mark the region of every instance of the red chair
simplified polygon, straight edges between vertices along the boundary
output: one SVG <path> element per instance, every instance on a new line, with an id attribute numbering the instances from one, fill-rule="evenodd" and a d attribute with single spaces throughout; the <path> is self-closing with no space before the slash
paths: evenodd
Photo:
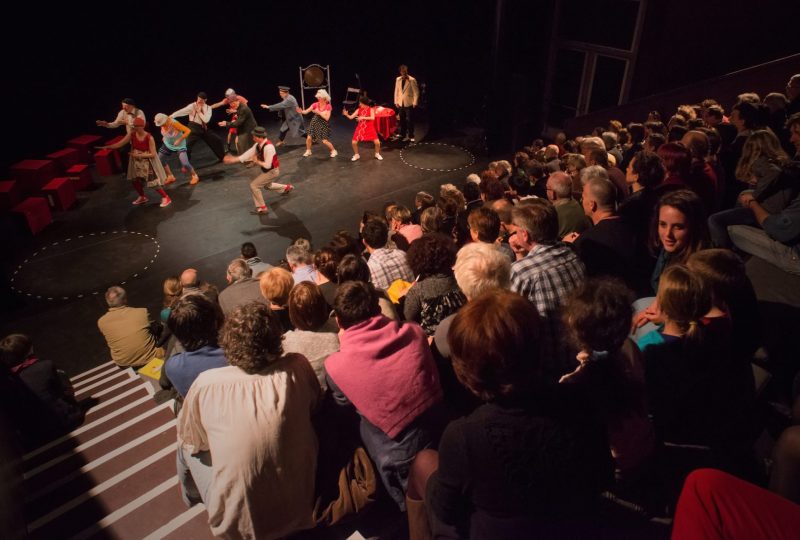
<path id="1" fill-rule="evenodd" d="M 99 145 L 103 137 L 96 135 L 81 135 L 81 136 L 71 139 L 67 143 L 67 147 L 77 149 L 79 161 L 77 162 L 86 164 L 91 163 L 91 157 L 94 151 L 94 147 Z"/>
<path id="2" fill-rule="evenodd" d="M 110 151 L 113 155 L 117 170 L 122 170 L 122 165 L 121 156 L 117 148 Z M 104 146 L 108 146 L 117 143 L 125 137 L 121 135 L 108 140 L 104 144 Z"/>
<path id="3" fill-rule="evenodd" d="M 94 155 L 94 162 L 95 160 L 97 174 L 101 176 L 112 176 L 119 170 L 116 165 L 116 162 L 114 158 L 113 150 L 107 149 L 98 150 Z"/>
<path id="4" fill-rule="evenodd" d="M 60 166 L 60 173 L 64 172 L 72 166 L 80 162 L 79 151 L 73 148 L 66 148 L 47 155 L 47 158 L 57 162 Z"/>
<path id="5" fill-rule="evenodd" d="M 13 213 L 21 215 L 25 220 L 31 234 L 36 235 L 48 225 L 52 222 L 52 215 L 46 199 L 41 197 L 31 197 L 26 199 L 21 203 L 15 206 L 12 210 Z"/>
<path id="6" fill-rule="evenodd" d="M 25 160 L 13 165 L 10 169 L 11 175 L 19 182 L 24 194 L 29 195 L 38 193 L 42 187 L 50 180 L 58 175 L 57 170 L 58 167 L 57 162 L 50 160 Z"/>
<path id="7" fill-rule="evenodd" d="M 72 165 L 66 172 L 66 175 L 72 182 L 76 190 L 81 190 L 88 189 L 93 183 L 90 169 L 88 165 L 82 164 Z"/>
<path id="8" fill-rule="evenodd" d="M 67 210 L 73 206 L 76 202 L 76 198 L 75 189 L 70 179 L 66 177 L 60 177 L 52 180 L 42 188 L 42 193 L 46 198 L 51 208 L 57 210 Z"/>
<path id="9" fill-rule="evenodd" d="M 5 181 L 0 181 L 0 210 L 9 210 L 18 204 L 23 198 L 22 190 L 18 182 L 14 180 L 9 180 Z"/>

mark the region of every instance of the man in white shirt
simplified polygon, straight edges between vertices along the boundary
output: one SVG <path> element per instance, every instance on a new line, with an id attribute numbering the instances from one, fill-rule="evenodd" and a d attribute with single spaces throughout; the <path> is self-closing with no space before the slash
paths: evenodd
<path id="1" fill-rule="evenodd" d="M 198 140 L 203 140 L 217 157 L 219 161 L 222 161 L 225 155 L 224 146 L 222 140 L 209 130 L 209 124 L 211 119 L 212 111 L 211 106 L 207 104 L 207 96 L 205 92 L 199 92 L 196 101 L 172 113 L 169 117 L 173 118 L 188 117 L 188 127 L 192 132 L 186 140 L 187 148 L 187 153 L 190 159 L 193 146 L 195 145 Z"/>
<path id="2" fill-rule="evenodd" d="M 130 98 L 124 98 L 121 103 L 121 108 L 114 121 L 110 122 L 99 120 L 95 121 L 97 126 L 109 128 L 113 129 L 122 126 L 126 127 L 126 133 L 131 133 L 133 130 L 133 123 L 136 118 L 140 118 L 146 120 L 144 112 L 140 109 L 136 107 L 134 100 Z M 122 164 L 123 172 L 127 172 L 130 148 L 129 144 L 119 148 Z"/>
<path id="3" fill-rule="evenodd" d="M 419 92 L 416 79 L 410 76 L 406 65 L 401 65 L 399 68 L 400 75 L 396 79 L 394 95 L 394 104 L 398 108 L 399 132 L 396 138 L 401 138 L 406 141 L 414 142 L 414 126 L 412 116 L 412 110 L 417 106 L 419 98 Z"/>
<path id="4" fill-rule="evenodd" d="M 282 194 L 287 194 L 295 188 L 290 184 L 281 184 L 273 181 L 279 176 L 279 162 L 274 145 L 268 140 L 266 130 L 259 126 L 252 131 L 253 139 L 257 142 L 249 149 L 238 156 L 224 156 L 224 163 L 228 164 L 252 162 L 261 168 L 261 172 L 251 181 L 250 186 L 253 200 L 256 208 L 251 213 L 258 215 L 268 214 L 268 209 L 265 203 L 261 189 L 265 188 L 273 191 L 278 191 Z"/>

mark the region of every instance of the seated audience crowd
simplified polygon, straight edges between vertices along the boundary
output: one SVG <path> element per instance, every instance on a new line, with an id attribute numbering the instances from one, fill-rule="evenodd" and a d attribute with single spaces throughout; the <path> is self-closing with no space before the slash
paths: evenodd
<path id="1" fill-rule="evenodd" d="M 800 434 L 790 427 L 778 441 L 771 472 L 757 460 L 753 444 L 763 429 L 751 364 L 763 343 L 756 299 L 742 261 L 755 256 L 792 275 L 800 273 L 800 74 L 789 81 L 785 97 L 742 94 L 729 111 L 712 99 L 678 108 L 665 125 L 657 112 L 624 126 L 619 120 L 572 139 L 560 132 L 549 145 L 540 139 L 460 183 L 443 185 L 438 195 L 421 192 L 406 206 L 397 200 L 353 218 L 357 236 L 341 230 L 315 249 L 307 238 L 291 243 L 283 263 L 267 264 L 249 241 L 224 270 L 228 286 L 219 292 L 192 268 L 164 281 L 161 324 L 151 322 L 145 308 L 130 308 L 125 290 L 115 285 L 105 293 L 108 312 L 97 321 L 115 364 L 135 367 L 166 356 L 161 384 L 178 399 L 177 462 L 184 502 L 206 504 L 212 533 L 227 538 L 278 538 L 300 530 L 334 523 L 382 495 L 408 514 L 410 537 L 479 538 L 590 537 L 594 527 L 608 527 L 609 515 L 623 508 L 633 518 L 674 515 L 678 538 L 741 525 L 731 509 L 763 496 L 756 483 L 773 489 L 777 501 L 747 518 L 779 529 L 800 520 Z M 67 431 L 82 422 L 82 409 L 54 365 L 35 356 L 29 337 L 11 334 L 0 343 L 6 377 L 4 399 L 38 399 L 45 412 L 28 441 Z M 720 513 L 708 506 L 726 504 L 718 489 L 735 498 Z M 323 472 L 336 469 L 332 486 Z"/>

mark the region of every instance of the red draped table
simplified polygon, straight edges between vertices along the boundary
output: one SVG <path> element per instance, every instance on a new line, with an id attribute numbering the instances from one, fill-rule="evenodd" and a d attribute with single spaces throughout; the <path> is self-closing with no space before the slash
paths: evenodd
<path id="1" fill-rule="evenodd" d="M 386 140 L 393 134 L 397 127 L 397 119 L 395 111 L 393 109 L 378 106 L 374 108 L 375 120 L 375 127 L 378 134 L 382 139 Z"/>

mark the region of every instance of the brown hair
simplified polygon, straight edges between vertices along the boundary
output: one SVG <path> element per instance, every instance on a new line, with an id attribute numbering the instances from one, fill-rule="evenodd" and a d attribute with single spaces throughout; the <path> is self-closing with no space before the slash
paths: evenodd
<path id="1" fill-rule="evenodd" d="M 682 264 L 675 264 L 666 269 L 660 276 L 657 297 L 657 302 L 666 319 L 676 324 L 680 331 L 688 338 L 696 341 L 701 339 L 702 335 L 701 318 L 711 309 L 711 295 L 703 280 L 686 266 Z"/>
<path id="2" fill-rule="evenodd" d="M 0 340 L 0 358 L 2 358 L 2 363 L 9 368 L 19 365 L 25 360 L 31 351 L 32 347 L 32 343 L 29 337 L 23 334 L 11 334 Z"/>
<path id="3" fill-rule="evenodd" d="M 329 310 L 326 301 L 319 288 L 315 283 L 305 281 L 295 285 L 290 292 L 288 300 L 288 308 L 290 320 L 295 327 L 299 330 L 313 331 L 321 327 L 328 319 Z"/>
<path id="4" fill-rule="evenodd" d="M 465 304 L 454 318 L 448 334 L 448 341 L 452 354 L 453 367 L 457 377 L 471 392 L 484 401 L 513 397 L 525 393 L 538 376 L 540 367 L 538 348 L 540 321 L 538 313 L 533 305 L 526 299 L 510 291 L 492 290 L 478 296 Z"/>
<path id="5" fill-rule="evenodd" d="M 340 259 L 332 247 L 323 247 L 315 253 L 313 260 L 314 266 L 318 272 L 330 281 L 336 283 L 337 279 L 336 274 L 337 267 Z"/>
<path id="6" fill-rule="evenodd" d="M 254 301 L 239 307 L 228 315 L 220 334 L 220 345 L 230 365 L 238 367 L 247 373 L 252 374 L 262 371 L 282 355 L 282 327 L 277 315 L 267 306 L 262 303 Z"/>
<path id="7" fill-rule="evenodd" d="M 713 304 L 720 309 L 727 311 L 728 303 L 747 282 L 744 263 L 732 250 L 714 248 L 702 250 L 694 253 L 687 259 L 686 266 L 703 280 L 710 291 Z"/>
<path id="8" fill-rule="evenodd" d="M 498 239 L 500 228 L 500 219 L 498 214 L 494 210 L 484 207 L 480 207 L 473 210 L 469 213 L 467 221 L 470 230 L 475 231 L 479 241 L 487 243 L 493 243 Z"/>
<path id="9" fill-rule="evenodd" d="M 629 335 L 633 313 L 632 304 L 635 296 L 620 279 L 610 277 L 588 278 L 582 286 L 573 291 L 563 308 L 565 326 L 569 331 L 573 340 L 579 347 L 591 350 L 613 352 L 619 350 Z"/>

